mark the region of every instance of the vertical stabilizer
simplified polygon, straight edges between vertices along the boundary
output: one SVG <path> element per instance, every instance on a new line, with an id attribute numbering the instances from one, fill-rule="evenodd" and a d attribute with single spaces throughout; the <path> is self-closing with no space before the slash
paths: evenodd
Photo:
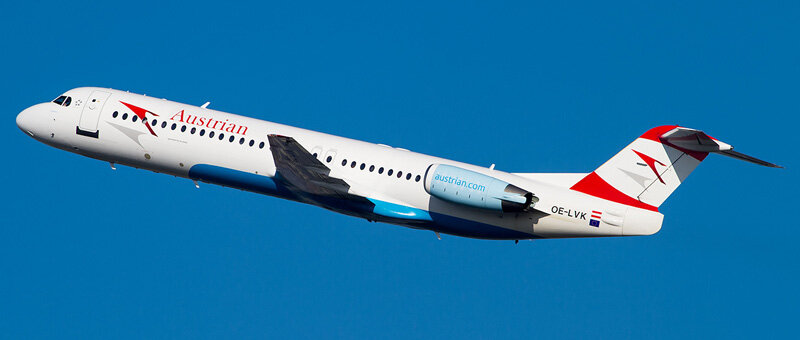
<path id="1" fill-rule="evenodd" d="M 698 130 L 672 125 L 667 125 L 654 128 L 646 132 L 597 169 L 572 186 L 571 189 L 615 202 L 648 210 L 657 211 L 659 207 L 703 160 L 711 152 L 770 167 L 781 167 L 734 151 L 732 146 L 717 140 Z"/>
<path id="2" fill-rule="evenodd" d="M 669 132 L 680 128 L 673 125 L 656 127 L 646 132 L 593 172 L 574 185 L 571 189 L 602 198 L 628 205 L 649 210 L 655 211 L 688 176 L 708 154 L 708 152 L 694 151 L 665 142 L 660 138 Z"/>

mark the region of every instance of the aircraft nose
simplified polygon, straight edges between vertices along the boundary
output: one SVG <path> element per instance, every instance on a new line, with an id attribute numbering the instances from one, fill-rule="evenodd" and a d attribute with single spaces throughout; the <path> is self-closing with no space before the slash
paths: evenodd
<path id="1" fill-rule="evenodd" d="M 16 123 L 19 128 L 24 132 L 34 138 L 34 132 L 33 134 L 34 126 L 34 119 L 35 119 L 32 107 L 29 107 L 18 114 L 16 118 Z"/>

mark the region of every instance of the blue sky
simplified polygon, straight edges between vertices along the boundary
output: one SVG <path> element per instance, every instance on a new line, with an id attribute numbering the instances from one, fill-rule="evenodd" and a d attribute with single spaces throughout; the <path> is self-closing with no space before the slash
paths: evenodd
<path id="1" fill-rule="evenodd" d="M 797 124 L 800 52 L 797 3 L 751 1 L 731 3 L 553 2 L 313 2 L 237 3 L 196 1 L 191 6 L 162 2 L 44 2 L 37 4 L 16 1 L 5 4 L 0 19 L 3 46 L 0 94 L 8 115 L 0 135 L 5 146 L 3 218 L 0 234 L 0 338 L 444 338 L 511 338 L 552 337 L 581 338 L 772 337 L 793 335 L 800 302 L 798 291 L 797 151 L 793 144 Z M 191 181 L 125 167 L 112 172 L 107 164 L 50 148 L 22 135 L 13 122 L 18 111 L 78 86 L 112 87 L 199 105 L 209 100 L 213 108 L 487 166 L 513 172 L 590 172 L 647 129 L 661 124 L 679 124 L 703 130 L 745 152 L 788 167 L 768 169 L 718 156 L 709 157 L 662 207 L 666 219 L 660 233 L 652 237 L 505 242 L 464 239 L 367 222 L 309 206 L 210 185 L 195 189 Z"/>

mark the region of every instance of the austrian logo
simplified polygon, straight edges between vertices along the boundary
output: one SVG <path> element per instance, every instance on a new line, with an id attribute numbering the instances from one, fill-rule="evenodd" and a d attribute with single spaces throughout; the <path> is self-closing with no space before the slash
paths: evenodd
<path id="1" fill-rule="evenodd" d="M 666 166 L 665 164 L 649 156 L 632 149 L 633 152 L 636 153 L 655 174 L 660 182 L 663 184 L 665 184 L 664 180 L 661 177 L 655 166 L 656 162 L 657 163 L 662 166 Z"/>
<path id="2" fill-rule="evenodd" d="M 231 122 L 227 119 L 223 120 L 217 120 L 212 118 L 186 113 L 185 110 L 181 110 L 170 118 L 170 120 L 177 121 L 184 123 L 208 128 L 236 134 L 245 135 L 248 129 L 246 125 L 241 125 Z"/>
<path id="3" fill-rule="evenodd" d="M 226 119 L 220 120 L 209 117 L 188 113 L 184 110 L 182 110 L 172 116 L 169 120 L 207 128 L 236 134 L 245 135 L 248 129 L 246 125 L 237 124 Z M 151 135 L 158 137 L 158 136 L 147 122 L 147 114 L 157 117 L 160 115 L 146 109 L 125 102 L 119 101 L 128 108 L 140 119 Z"/>
<path id="4" fill-rule="evenodd" d="M 157 117 L 158 115 L 152 112 L 140 107 L 127 103 L 119 101 L 124 105 L 130 109 L 142 122 L 147 128 L 152 135 L 157 137 L 157 135 L 154 131 L 148 123 L 147 125 L 147 120 L 146 116 L 148 113 L 152 115 Z"/>

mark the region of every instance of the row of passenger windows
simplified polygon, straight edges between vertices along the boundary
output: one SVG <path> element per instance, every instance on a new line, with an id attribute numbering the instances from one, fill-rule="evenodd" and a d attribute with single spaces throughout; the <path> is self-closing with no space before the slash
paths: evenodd
<path id="1" fill-rule="evenodd" d="M 180 132 L 186 132 L 188 129 L 190 134 L 194 134 L 196 133 L 200 136 L 206 136 L 206 129 L 197 129 L 197 127 L 192 127 L 189 129 L 186 125 L 180 124 Z M 215 136 L 220 140 L 225 140 L 225 134 L 211 130 L 207 133 L 209 138 L 214 138 Z M 149 122 L 151 126 L 159 126 L 157 119 L 153 119 Z M 239 145 L 244 145 L 247 140 L 243 137 L 240 137 L 238 141 Z M 178 129 L 178 123 L 173 123 L 168 127 L 172 130 Z M 139 119 L 137 115 L 131 113 L 131 121 L 135 122 Z M 230 135 L 227 140 L 232 143 L 236 140 L 236 136 Z M 118 111 L 115 111 L 111 114 L 113 118 L 121 117 Z M 123 120 L 127 120 L 129 115 L 128 113 L 122 113 L 121 118 Z M 168 124 L 166 121 L 162 121 L 160 125 L 161 128 L 167 128 Z M 254 139 L 250 139 L 248 143 L 250 147 L 254 146 L 256 142 Z M 265 142 L 261 141 L 257 146 L 262 150 L 265 146 Z M 147 119 L 146 117 L 141 120 L 147 125 Z"/>
<path id="2" fill-rule="evenodd" d="M 403 171 L 398 171 L 395 173 L 393 169 L 385 170 L 385 167 L 379 167 L 376 172 L 382 175 L 385 171 L 387 176 L 395 175 L 398 179 L 403 177 Z M 208 131 L 208 138 L 214 138 L 215 134 L 220 141 L 225 139 L 224 133 L 216 133 L 216 131 Z M 198 129 L 192 126 L 189 130 L 190 134 L 198 133 L 200 137 L 206 134 L 206 129 Z M 350 165 L 351 168 L 358 166 L 361 171 L 367 169 L 367 163 L 361 163 L 359 167 L 357 162 L 351 160 Z M 411 180 L 412 176 L 417 183 L 421 180 L 421 175 L 414 176 L 410 173 L 405 173 L 405 180 Z M 154 119 L 149 122 L 151 126 L 158 126 L 158 120 Z M 376 169 L 376 165 L 369 165 L 368 172 L 374 172 Z M 180 125 L 180 132 L 187 132 L 187 125 Z M 247 141 L 244 137 L 240 137 L 238 142 L 241 146 Z M 127 113 L 122 113 L 121 120 L 128 120 L 129 114 Z M 118 111 L 113 111 L 112 118 L 117 118 L 121 116 Z M 169 126 L 171 130 L 176 130 L 178 127 L 177 123 L 173 123 Z M 250 138 L 248 144 L 251 148 L 255 145 L 256 141 Z M 137 115 L 131 114 L 131 121 L 135 122 L 139 119 Z M 168 123 L 165 121 L 161 121 L 160 128 L 167 128 Z M 232 143 L 237 139 L 232 134 L 227 140 Z M 347 159 L 343 159 L 340 165 L 345 166 L 349 165 Z M 333 156 L 328 156 L 325 161 L 330 164 L 333 160 Z M 266 143 L 262 141 L 258 145 L 259 149 L 263 149 Z M 147 119 L 146 117 L 141 120 L 147 125 Z M 316 158 L 319 154 L 315 153 L 312 155 Z"/>
<path id="3" fill-rule="evenodd" d="M 367 169 L 367 163 L 360 163 L 360 165 L 355 161 L 351 161 L 348 165 L 352 168 L 356 168 L 357 165 L 361 171 Z M 394 175 L 398 178 L 402 178 L 404 174 L 403 171 L 398 171 L 395 173 L 393 169 L 387 169 L 386 172 L 387 176 L 392 176 Z M 420 182 L 421 178 L 420 174 L 415 176 L 410 173 L 405 173 L 405 179 L 410 181 L 413 177 L 416 182 Z M 377 174 L 383 174 L 385 170 L 384 166 L 377 168 Z M 368 170 L 370 172 L 376 171 L 376 165 L 369 165 Z M 342 166 L 347 166 L 348 164 L 347 159 L 343 159 L 341 163 Z M 329 164 L 332 160 L 332 157 L 328 156 L 325 161 Z"/>

